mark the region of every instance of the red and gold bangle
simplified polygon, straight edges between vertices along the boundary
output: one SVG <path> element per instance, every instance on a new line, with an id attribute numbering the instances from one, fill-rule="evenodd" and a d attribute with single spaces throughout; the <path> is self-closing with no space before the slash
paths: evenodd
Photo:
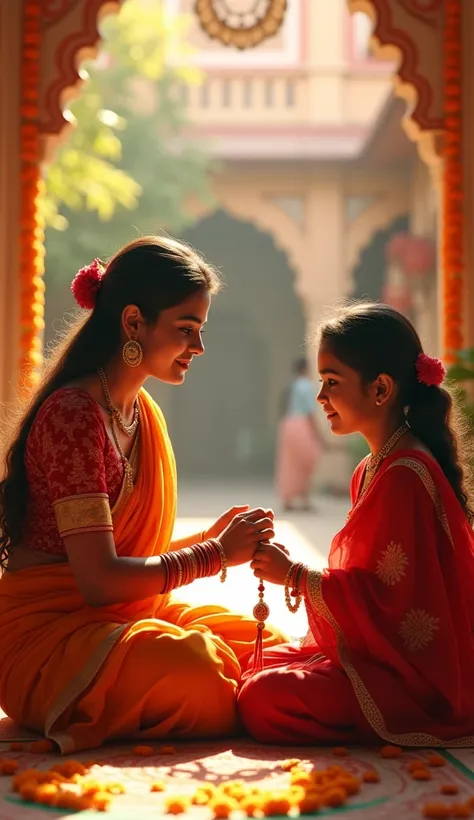
<path id="1" fill-rule="evenodd" d="M 294 562 L 291 565 L 286 576 L 284 588 L 286 605 L 289 611 L 293 613 L 296 613 L 301 603 L 303 596 L 299 588 L 299 584 L 303 573 L 307 568 L 302 562 Z M 295 603 L 292 603 L 292 598 L 294 598 Z"/>
<path id="2" fill-rule="evenodd" d="M 220 572 L 220 579 L 221 583 L 224 583 L 227 577 L 227 573 L 228 565 L 227 557 L 221 542 L 216 539 L 212 539 L 211 543 L 215 545 L 219 552 L 220 556 L 221 563 Z"/>
<path id="3" fill-rule="evenodd" d="M 221 581 L 225 580 L 227 569 L 227 560 L 222 545 L 215 538 L 181 550 L 162 554 L 161 559 L 165 572 L 165 581 L 162 594 L 168 594 L 171 590 L 188 585 L 198 578 L 209 577 L 221 573 Z"/>

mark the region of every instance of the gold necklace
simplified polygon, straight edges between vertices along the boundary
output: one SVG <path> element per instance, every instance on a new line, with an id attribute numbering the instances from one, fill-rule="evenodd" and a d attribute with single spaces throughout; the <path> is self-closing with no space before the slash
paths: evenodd
<path id="1" fill-rule="evenodd" d="M 98 373 L 102 384 L 108 411 L 111 418 L 111 427 L 113 438 L 122 462 L 124 473 L 124 480 L 126 492 L 128 496 L 134 489 L 133 476 L 133 469 L 120 444 L 115 426 L 117 420 L 116 415 L 114 412 L 116 409 L 112 403 L 104 371 L 99 369 Z"/>
<path id="2" fill-rule="evenodd" d="M 366 465 L 363 485 L 358 500 L 360 499 L 367 489 L 379 468 L 382 462 L 388 455 L 396 444 L 408 430 L 408 426 L 405 421 L 395 432 L 376 456 L 371 455 Z"/>
<path id="3" fill-rule="evenodd" d="M 139 405 L 137 398 L 134 403 L 133 419 L 130 425 L 126 425 L 117 407 L 113 403 L 105 374 L 101 367 L 98 371 L 107 405 L 109 413 L 116 422 L 119 428 L 127 435 L 131 438 L 135 433 L 139 423 Z"/>

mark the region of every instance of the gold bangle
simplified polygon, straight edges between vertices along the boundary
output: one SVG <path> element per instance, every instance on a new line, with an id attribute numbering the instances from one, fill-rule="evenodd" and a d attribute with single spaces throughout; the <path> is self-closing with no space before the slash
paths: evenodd
<path id="1" fill-rule="evenodd" d="M 219 551 L 221 560 L 220 582 L 224 583 L 227 577 L 227 573 L 228 563 L 226 554 L 222 545 L 217 539 L 213 539 L 212 541 L 215 545 Z"/>

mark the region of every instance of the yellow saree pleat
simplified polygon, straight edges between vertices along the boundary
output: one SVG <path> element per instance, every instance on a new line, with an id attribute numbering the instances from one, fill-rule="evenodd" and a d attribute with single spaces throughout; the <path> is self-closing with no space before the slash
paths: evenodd
<path id="1" fill-rule="evenodd" d="M 79 592 L 68 564 L 53 564 L 4 574 L 0 581 L 0 705 L 11 718 L 55 740 L 64 753 L 96 746 L 118 737 L 209 737 L 233 733 L 237 726 L 235 695 L 240 673 L 239 659 L 250 653 L 255 632 L 255 622 L 212 605 L 192 608 L 161 595 L 141 601 L 97 609 L 88 608 Z M 176 473 L 174 457 L 162 413 L 145 391 L 141 391 L 140 464 L 134 489 L 129 498 L 120 498 L 113 512 L 114 538 L 118 555 L 140 557 L 161 554 L 169 548 L 176 514 Z M 282 637 L 270 630 L 265 634 L 265 645 L 281 642 Z"/>

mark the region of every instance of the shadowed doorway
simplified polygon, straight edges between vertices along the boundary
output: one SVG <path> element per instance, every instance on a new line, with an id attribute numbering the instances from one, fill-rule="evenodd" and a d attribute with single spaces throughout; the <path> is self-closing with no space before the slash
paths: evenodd
<path id="1" fill-rule="evenodd" d="M 177 458 L 179 475 L 185 477 L 269 476 L 273 469 L 275 435 L 283 393 L 288 383 L 292 363 L 304 350 L 305 324 L 302 307 L 294 289 L 294 276 L 283 253 L 276 248 L 271 237 L 259 231 L 251 224 L 238 221 L 219 210 L 185 233 L 182 238 L 204 254 L 208 260 L 223 272 L 224 290 L 214 299 L 204 340 L 206 352 L 199 360 L 195 360 L 182 387 L 170 389 L 160 384 L 157 397 L 165 400 L 167 420 Z"/>

